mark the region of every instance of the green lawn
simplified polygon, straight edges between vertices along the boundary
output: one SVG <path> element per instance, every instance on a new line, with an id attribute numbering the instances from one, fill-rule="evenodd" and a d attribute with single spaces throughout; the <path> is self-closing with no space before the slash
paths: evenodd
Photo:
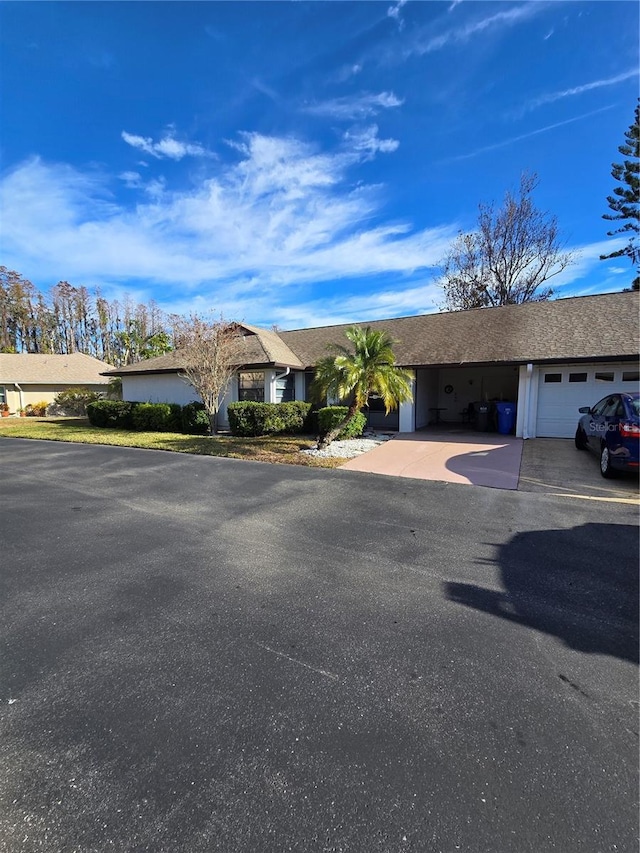
<path id="1" fill-rule="evenodd" d="M 313 457 L 300 453 L 301 449 L 313 447 L 314 442 L 311 438 L 302 436 L 266 436 L 251 438 L 240 438 L 224 435 L 213 437 L 185 435 L 177 433 L 139 432 L 124 430 L 92 427 L 86 419 L 76 418 L 53 419 L 19 418 L 0 418 L 0 438 L 10 437 L 133 447 L 277 463 L 297 464 L 312 467 L 336 468 L 346 460 L 332 458 L 326 459 Z"/>

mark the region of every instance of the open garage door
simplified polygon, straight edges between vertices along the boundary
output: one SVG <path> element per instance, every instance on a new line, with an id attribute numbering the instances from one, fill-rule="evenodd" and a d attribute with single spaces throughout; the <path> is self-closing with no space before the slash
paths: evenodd
<path id="1" fill-rule="evenodd" d="M 579 417 L 578 409 L 583 406 L 592 406 L 609 393 L 623 391 L 638 391 L 638 363 L 614 364 L 593 363 L 540 367 L 539 377 L 536 432 L 537 437 L 559 437 L 570 438 L 574 436 Z"/>

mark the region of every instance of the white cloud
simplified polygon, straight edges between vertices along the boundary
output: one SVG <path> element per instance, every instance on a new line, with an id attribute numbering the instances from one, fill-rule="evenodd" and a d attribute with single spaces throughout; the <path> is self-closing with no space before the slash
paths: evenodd
<path id="1" fill-rule="evenodd" d="M 358 129 L 352 129 L 344 133 L 343 138 L 355 152 L 363 152 L 370 159 L 378 153 L 390 153 L 395 151 L 399 146 L 399 141 L 391 138 L 387 139 L 379 139 L 378 134 L 379 128 L 376 124 L 369 127 Z"/>
<path id="2" fill-rule="evenodd" d="M 351 297 L 338 296 L 332 299 L 313 300 L 303 305 L 286 306 L 279 309 L 277 323 L 283 328 L 288 329 L 359 322 L 369 322 L 374 320 L 437 312 L 443 299 L 441 286 L 434 282 L 423 284 L 403 286 L 396 282 L 392 285 L 380 285 L 381 289 L 371 292 L 371 288 L 361 289 Z"/>
<path id="3" fill-rule="evenodd" d="M 577 295 L 586 295 L 593 293 L 622 290 L 625 285 L 619 274 L 625 271 L 616 265 L 600 260 L 600 256 L 616 251 L 624 246 L 627 241 L 623 238 L 611 238 L 591 243 L 569 247 L 569 251 L 573 252 L 575 262 L 552 280 L 549 285 L 553 287 L 556 296 Z M 633 277 L 633 269 L 630 263 L 626 270 L 628 277 L 628 286 L 630 286 Z M 569 288 L 571 293 L 561 292 Z"/>
<path id="4" fill-rule="evenodd" d="M 530 1 L 476 20 L 459 27 L 449 29 L 437 35 L 420 33 L 405 50 L 404 56 L 408 57 L 414 54 L 422 55 L 440 50 L 452 44 L 461 44 L 466 42 L 476 35 L 488 32 L 492 30 L 513 26 L 531 18 L 542 11 L 548 5 L 543 2 L 534 2 Z"/>
<path id="5" fill-rule="evenodd" d="M 126 187 L 132 189 L 136 189 L 141 187 L 143 183 L 141 175 L 137 172 L 133 171 L 125 171 L 118 176 L 125 184 Z"/>
<path id="6" fill-rule="evenodd" d="M 128 133 L 127 131 L 122 131 L 121 136 L 124 141 L 131 146 L 148 154 L 158 159 L 163 159 L 167 158 L 178 161 L 186 156 L 201 157 L 211 157 L 216 156 L 198 143 L 189 143 L 181 142 L 175 138 L 174 131 L 170 128 L 158 142 L 154 142 L 151 137 L 144 137 Z"/>
<path id="7" fill-rule="evenodd" d="M 355 96 L 338 98 L 310 104 L 303 107 L 304 112 L 318 116 L 345 120 L 364 119 L 378 114 L 381 110 L 400 106 L 405 102 L 391 92 L 382 92 L 377 94 L 365 93 Z"/>
<path id="8" fill-rule="evenodd" d="M 308 297 L 322 282 L 356 280 L 383 275 L 407 278 L 422 276 L 440 260 L 456 230 L 453 226 L 416 231 L 406 222 L 383 223 L 383 188 L 365 185 L 354 186 L 350 170 L 379 151 L 395 149 L 395 140 L 378 140 L 376 127 L 346 141 L 333 152 L 320 151 L 299 139 L 267 137 L 247 132 L 233 145 L 238 156 L 232 165 L 216 164 L 213 174 L 196 187 L 179 191 L 160 181 L 141 183 L 135 205 L 116 203 L 110 192 L 111 178 L 33 159 L 22 163 L 6 175 L 0 185 L 0 206 L 13 213 L 3 233 L 3 263 L 19 270 L 42 286 L 62 278 L 88 286 L 146 288 L 162 284 L 169 302 L 203 297 L 215 308 L 227 306 L 225 313 L 260 322 L 278 321 L 277 308 L 290 301 L 301 302 L 301 287 Z M 121 173 L 120 178 L 131 185 L 143 180 L 135 173 Z"/>
<path id="9" fill-rule="evenodd" d="M 545 104 L 552 103 L 565 98 L 582 94 L 586 92 L 605 87 L 609 87 L 633 78 L 638 78 L 640 72 L 636 67 L 627 71 L 612 77 L 599 79 L 588 83 L 543 95 L 531 100 L 525 105 L 524 112 L 533 110 Z"/>
<path id="10" fill-rule="evenodd" d="M 396 0 L 398 1 L 387 9 L 387 16 L 392 18 L 397 21 L 399 30 L 402 30 L 404 26 L 404 21 L 401 19 L 400 14 L 402 7 L 406 4 L 407 0 Z"/>

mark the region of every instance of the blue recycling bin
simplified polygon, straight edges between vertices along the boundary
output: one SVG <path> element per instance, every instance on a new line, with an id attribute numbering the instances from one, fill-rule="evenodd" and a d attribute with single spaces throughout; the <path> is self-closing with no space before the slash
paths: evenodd
<path id="1" fill-rule="evenodd" d="M 506 402 L 495 402 L 495 408 L 497 413 L 498 429 L 498 433 L 503 434 L 510 434 L 514 429 L 516 417 L 516 406 L 514 403 Z"/>

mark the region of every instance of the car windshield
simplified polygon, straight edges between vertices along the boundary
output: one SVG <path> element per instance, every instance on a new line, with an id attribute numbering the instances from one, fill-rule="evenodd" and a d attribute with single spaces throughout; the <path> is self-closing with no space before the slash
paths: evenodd
<path id="1" fill-rule="evenodd" d="M 630 406 L 632 413 L 636 415 L 636 416 L 640 416 L 640 396 L 636 396 L 638 397 L 633 397 L 629 400 Z"/>

